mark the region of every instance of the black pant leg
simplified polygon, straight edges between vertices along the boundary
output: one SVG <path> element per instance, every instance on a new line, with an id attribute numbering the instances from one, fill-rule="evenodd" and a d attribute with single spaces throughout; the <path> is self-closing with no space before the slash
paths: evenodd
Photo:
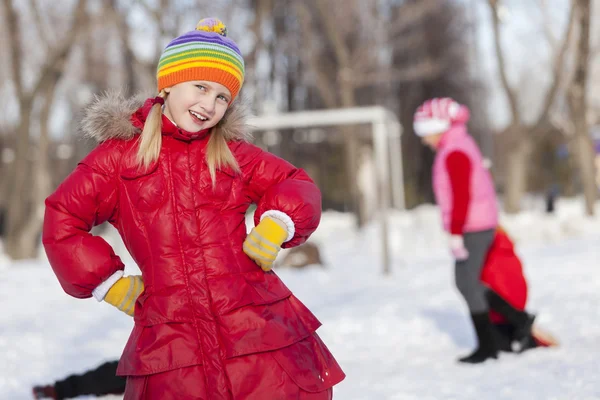
<path id="1" fill-rule="evenodd" d="M 80 375 L 72 375 L 63 380 L 55 382 L 55 386 L 57 395 L 60 399 L 71 398 L 84 395 L 95 395 L 97 396 L 109 394 L 123 394 L 125 389 L 126 378 L 117 376 L 116 372 L 118 361 L 113 361 L 102 364 L 97 368 Z"/>

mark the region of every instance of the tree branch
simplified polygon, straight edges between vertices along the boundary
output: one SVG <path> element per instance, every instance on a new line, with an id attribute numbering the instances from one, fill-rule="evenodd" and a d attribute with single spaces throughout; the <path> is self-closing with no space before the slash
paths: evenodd
<path id="1" fill-rule="evenodd" d="M 3 11 L 6 21 L 6 30 L 8 37 L 8 44 L 10 48 L 11 60 L 11 70 L 17 98 L 21 99 L 23 96 L 23 86 L 21 68 L 22 63 L 21 42 L 21 29 L 19 21 L 19 17 L 14 8 L 12 0 L 2 0 Z"/>
<path id="2" fill-rule="evenodd" d="M 499 20 L 497 5 L 497 0 L 488 0 L 488 3 L 492 16 L 494 40 L 495 51 L 498 62 L 498 66 L 502 84 L 508 100 L 511 112 L 512 120 L 512 124 L 516 124 L 521 122 L 520 113 L 518 107 L 518 103 L 516 95 L 514 91 L 509 84 L 506 72 L 506 64 L 500 43 Z"/>
<path id="3" fill-rule="evenodd" d="M 115 27 L 121 44 L 125 77 L 125 88 L 124 92 L 127 97 L 129 97 L 137 91 L 137 82 L 135 76 L 136 57 L 129 43 L 130 29 L 126 19 L 126 15 L 127 11 L 120 11 L 117 5 L 117 0 L 109 0 L 105 5 L 104 14 L 109 16 L 113 21 Z"/>
<path id="4" fill-rule="evenodd" d="M 537 0 L 538 6 L 543 16 L 543 30 L 546 37 L 551 47 L 551 48 L 555 49 L 558 44 L 558 39 L 552 31 L 551 26 L 552 25 L 549 20 L 548 9 L 548 5 L 546 0 Z"/>
<path id="5" fill-rule="evenodd" d="M 552 83 L 545 95 L 542 111 L 537 121 L 538 124 L 547 119 L 551 107 L 554 102 L 565 73 L 565 59 L 569 45 L 570 44 L 574 29 L 575 11 L 575 5 L 572 5 L 570 9 L 570 15 L 564 38 L 560 48 L 555 57 L 553 70 L 554 70 Z"/>
<path id="6" fill-rule="evenodd" d="M 304 2 L 299 1 L 294 3 L 299 19 L 304 38 L 304 42 L 308 48 L 306 52 L 303 52 L 303 57 L 310 66 L 308 70 L 313 72 L 315 76 L 317 89 L 327 108 L 335 108 L 337 105 L 336 91 L 333 83 L 322 69 L 321 64 L 318 59 L 319 55 L 313 45 L 313 38 L 310 33 L 312 32 L 312 22 L 310 12 Z"/>
<path id="7" fill-rule="evenodd" d="M 67 34 L 62 44 L 58 47 L 49 55 L 47 63 L 43 66 L 38 78 L 34 84 L 31 91 L 24 95 L 24 98 L 28 100 L 33 100 L 38 93 L 43 90 L 50 82 L 55 71 L 61 68 L 67 57 L 72 47 L 75 42 L 79 32 L 81 32 L 85 26 L 83 22 L 85 15 L 85 0 L 78 0 L 75 9 L 75 15 L 70 29 L 67 30 Z"/>
<path id="8" fill-rule="evenodd" d="M 328 22 L 328 18 L 330 18 L 331 8 L 326 0 L 316 0 L 317 8 L 322 18 L 326 34 L 333 47 L 338 65 L 340 69 L 349 68 L 351 59 L 349 51 L 335 23 Z"/>
<path id="9" fill-rule="evenodd" d="M 135 0 L 134 4 L 140 5 L 144 11 L 148 13 L 156 25 L 158 30 L 158 37 L 156 43 L 155 58 L 158 59 L 161 54 L 163 49 L 162 44 L 162 38 L 165 37 L 166 30 L 163 22 L 161 13 L 165 10 L 165 5 L 164 0 L 160 0 L 160 4 L 157 9 L 150 7 L 146 1 L 140 0 Z"/>
<path id="10" fill-rule="evenodd" d="M 254 20 L 250 27 L 250 31 L 255 35 L 255 43 L 253 48 L 249 54 L 245 57 L 248 65 L 255 65 L 256 63 L 257 54 L 265 48 L 265 41 L 262 32 L 262 28 L 265 21 L 272 16 L 269 15 L 269 11 L 273 9 L 274 5 L 268 0 L 257 0 L 254 9 Z"/>
<path id="11" fill-rule="evenodd" d="M 150 7 L 146 1 L 140 0 L 135 0 L 134 3 L 139 5 L 148 13 L 152 16 L 155 21 L 160 21 L 161 18 L 160 9 L 154 9 Z"/>
<path id="12" fill-rule="evenodd" d="M 388 37 L 387 42 L 391 52 L 396 53 L 407 53 L 418 49 L 423 46 L 424 40 L 423 35 L 419 32 L 410 32 L 399 38 Z M 350 65 L 352 65 L 352 69 L 358 74 L 372 67 L 373 60 L 377 59 L 377 52 L 381 50 L 369 43 L 357 47 L 353 53 Z"/>
<path id="13" fill-rule="evenodd" d="M 405 2 L 401 5 L 396 17 L 392 22 L 388 32 L 389 36 L 393 38 L 400 36 L 409 29 L 423 23 L 422 20 L 435 10 L 440 8 L 441 2 L 438 0 L 418 0 L 420 1 Z"/>
<path id="14" fill-rule="evenodd" d="M 55 41 L 55 35 L 50 31 L 42 18 L 39 8 L 36 0 L 29 0 L 29 5 L 31 10 L 34 17 L 35 23 L 38 28 L 39 32 L 40 40 L 49 48 L 51 43 Z"/>
<path id="15" fill-rule="evenodd" d="M 393 69 L 386 71 L 379 71 L 353 76 L 350 82 L 356 89 L 373 85 L 400 83 L 417 80 L 425 80 L 435 78 L 444 70 L 440 63 L 435 63 L 430 60 L 425 60 L 401 69 Z"/>

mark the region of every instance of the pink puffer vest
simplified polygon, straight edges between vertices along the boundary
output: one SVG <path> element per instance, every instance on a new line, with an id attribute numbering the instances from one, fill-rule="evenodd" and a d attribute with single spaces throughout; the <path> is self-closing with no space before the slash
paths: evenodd
<path id="1" fill-rule="evenodd" d="M 455 151 L 460 151 L 466 154 L 471 162 L 470 193 L 470 203 L 464 228 L 464 232 L 474 232 L 495 228 L 498 224 L 498 211 L 496 195 L 490 171 L 483 165 L 483 158 L 477 145 L 471 136 L 467 133 L 465 124 L 454 124 L 443 136 L 438 147 L 433 167 L 433 187 L 437 203 L 441 209 L 444 229 L 449 232 L 450 230 L 452 207 L 452 190 L 449 175 L 446 166 L 446 156 Z"/>

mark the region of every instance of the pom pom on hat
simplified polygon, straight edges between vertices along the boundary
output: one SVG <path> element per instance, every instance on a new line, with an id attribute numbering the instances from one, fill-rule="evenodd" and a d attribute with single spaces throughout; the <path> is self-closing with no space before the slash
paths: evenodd
<path id="1" fill-rule="evenodd" d="M 216 18 L 204 18 L 198 22 L 196 26 L 196 30 L 201 31 L 209 32 L 213 32 L 225 37 L 227 36 L 227 28 L 225 24 L 220 20 Z"/>

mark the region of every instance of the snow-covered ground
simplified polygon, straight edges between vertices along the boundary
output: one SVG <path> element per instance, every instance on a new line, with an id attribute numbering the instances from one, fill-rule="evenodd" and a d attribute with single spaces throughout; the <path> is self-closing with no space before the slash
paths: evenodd
<path id="1" fill-rule="evenodd" d="M 559 202 L 558 215 L 549 217 L 534 209 L 513 217 L 502 216 L 502 223 L 516 240 L 530 286 L 529 308 L 538 313 L 538 321 L 558 337 L 563 345 L 557 349 L 537 349 L 518 356 L 502 354 L 500 360 L 477 366 L 458 365 L 454 359 L 469 352 L 474 345 L 474 338 L 463 303 L 453 285 L 451 262 L 436 208 L 428 206 L 389 216 L 393 274 L 389 277 L 381 274 L 379 228 L 375 223 L 357 232 L 349 215 L 327 212 L 313 240 L 321 246 L 327 268 L 313 267 L 303 270 L 278 270 L 279 275 L 325 324 L 318 330 L 348 375 L 347 379 L 335 389 L 336 400 L 481 399 L 600 399 L 600 248 L 600 218 L 583 218 L 581 202 Z M 30 399 L 30 387 L 35 383 L 43 383 L 96 366 L 102 361 L 118 358 L 132 327 L 131 319 L 108 306 L 91 300 L 76 300 L 64 294 L 45 259 L 13 263 L 0 254 L 0 400 Z M 109 237 L 124 260 L 128 260 L 119 241 Z M 129 273 L 136 268 L 128 264 Z"/>

